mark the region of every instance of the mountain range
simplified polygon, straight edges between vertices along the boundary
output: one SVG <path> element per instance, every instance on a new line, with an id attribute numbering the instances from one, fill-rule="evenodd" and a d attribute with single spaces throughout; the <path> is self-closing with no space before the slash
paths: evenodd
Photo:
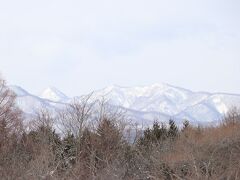
<path id="1" fill-rule="evenodd" d="M 124 109 L 127 115 L 132 121 L 142 125 L 146 125 L 151 124 L 154 120 L 167 121 L 172 118 L 179 124 L 184 120 L 188 120 L 194 124 L 213 124 L 218 122 L 231 108 L 235 107 L 240 108 L 240 94 L 215 93 L 203 92 L 196 92 L 167 84 L 154 84 L 149 86 L 123 87 L 115 85 L 107 87 L 103 89 L 95 91 L 93 94 L 94 99 L 99 99 L 104 97 L 110 105 Z M 30 115 L 35 113 L 40 108 L 45 107 L 50 110 L 62 108 L 74 99 L 81 97 L 85 95 L 74 97 L 69 97 L 56 88 L 52 87 L 47 88 L 38 96 L 30 93 L 18 86 L 9 86 L 9 88 L 15 92 L 17 96 L 17 104 L 25 113 Z"/>

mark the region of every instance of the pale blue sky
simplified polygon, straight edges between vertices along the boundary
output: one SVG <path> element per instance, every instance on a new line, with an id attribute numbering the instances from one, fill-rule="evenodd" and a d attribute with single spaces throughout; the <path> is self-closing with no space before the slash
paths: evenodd
<path id="1" fill-rule="evenodd" d="M 39 1 L 27 0 L 0 0 L 0 71 L 10 84 L 16 84 L 36 94 L 48 86 L 54 86 L 71 96 L 78 95 L 113 84 L 124 86 L 149 85 L 148 84 L 165 82 L 173 85 L 201 91 L 240 93 L 240 0 L 234 0 L 122 0 L 90 0 L 86 1 L 78 0 L 43 0 Z"/>

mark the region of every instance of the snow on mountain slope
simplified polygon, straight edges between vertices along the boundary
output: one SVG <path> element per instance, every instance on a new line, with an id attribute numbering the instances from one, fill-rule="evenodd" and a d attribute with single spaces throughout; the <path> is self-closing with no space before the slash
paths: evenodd
<path id="1" fill-rule="evenodd" d="M 129 87 L 111 86 L 97 91 L 93 94 L 92 100 L 104 98 L 110 104 L 113 106 L 123 108 L 128 116 L 135 122 L 146 125 L 151 123 L 153 120 L 158 119 L 162 121 L 166 121 L 170 118 L 174 118 L 179 124 L 183 119 L 187 119 L 194 123 L 211 123 L 218 120 L 233 107 L 237 107 L 240 108 L 240 95 L 236 94 L 217 93 L 195 92 L 166 84 L 155 84 L 148 86 Z M 46 107 L 52 110 L 65 107 L 66 103 L 72 102 L 73 98 L 69 98 L 64 94 L 55 88 L 48 88 L 42 93 L 41 97 L 34 96 L 21 88 L 16 86 L 9 86 L 17 95 L 17 103 L 22 110 L 27 113 L 34 113 L 35 109 L 38 109 L 42 107 Z"/>
<path id="2" fill-rule="evenodd" d="M 96 92 L 95 94 L 98 98 L 98 96 L 104 96 L 111 103 L 115 105 L 119 105 L 127 108 L 139 111 L 149 112 L 154 111 L 163 113 L 171 116 L 175 115 L 179 113 L 188 107 L 196 104 L 207 98 L 209 94 L 205 93 L 195 93 L 189 90 L 172 86 L 167 84 L 155 84 L 150 86 L 143 86 L 139 87 L 127 88 L 116 86 L 111 86 L 102 90 Z"/>
<path id="3" fill-rule="evenodd" d="M 22 88 L 18 86 L 12 85 L 13 86 L 8 86 L 10 90 L 12 90 L 18 97 L 23 96 L 29 95 L 29 93 L 25 90 Z"/>
<path id="4" fill-rule="evenodd" d="M 234 108 L 234 106 L 238 106 L 239 108 L 240 102 L 240 97 L 239 95 L 229 94 L 219 93 L 218 93 L 211 95 L 207 100 L 206 98 L 205 103 L 209 104 L 212 108 L 214 108 L 221 114 L 227 113 L 231 108 Z"/>
<path id="5" fill-rule="evenodd" d="M 9 86 L 9 89 L 13 91 L 17 96 L 16 101 L 17 106 L 24 112 L 27 114 L 33 114 L 39 110 L 43 108 L 47 108 L 48 110 L 53 111 L 64 106 L 59 103 L 52 102 L 50 101 L 31 94 L 22 88 L 18 86 Z"/>
<path id="6" fill-rule="evenodd" d="M 175 118 L 180 119 L 186 119 L 191 121 L 192 122 L 199 123 L 203 123 L 204 124 L 218 120 L 221 118 L 221 114 L 214 108 L 210 107 L 208 104 L 204 103 L 200 103 L 193 106 L 191 106 L 186 109 L 177 115 L 176 114 Z"/>
<path id="7" fill-rule="evenodd" d="M 202 123 L 206 123 L 215 122 L 222 118 L 229 110 L 235 107 L 240 108 L 240 95 L 236 95 L 220 93 L 215 93 L 217 94 L 212 94 L 200 102 L 192 106 L 190 106 L 183 111 L 177 115 L 175 117 L 179 119 L 188 119 L 195 122 Z"/>
<path id="8" fill-rule="evenodd" d="M 125 88 L 126 87 L 112 86 L 108 87 L 95 93 L 95 96 L 104 96 L 111 103 L 115 105 L 119 105 L 134 110 L 147 112 L 151 111 L 155 111 L 168 114 L 173 115 L 177 113 L 182 110 L 181 103 L 187 99 L 192 93 L 191 91 L 180 88 L 176 88 L 172 86 L 165 84 L 156 84 L 149 86 L 144 86 Z"/>
<path id="9" fill-rule="evenodd" d="M 54 87 L 48 87 L 48 88 L 44 90 L 40 96 L 41 98 L 49 100 L 55 102 L 65 102 L 70 99 L 63 93 Z"/>
<path id="10" fill-rule="evenodd" d="M 116 86 L 111 86 L 96 92 L 95 95 L 98 96 L 105 96 L 105 98 L 109 100 L 110 103 L 117 105 L 140 112 L 150 113 L 157 112 L 176 119 L 179 120 L 187 119 L 193 122 L 204 123 L 214 122 L 218 120 L 232 108 L 236 106 L 236 107 L 240 108 L 240 95 L 234 94 L 215 93 L 199 92 L 195 92 L 166 84 L 153 84 L 155 85 L 128 88 Z"/>

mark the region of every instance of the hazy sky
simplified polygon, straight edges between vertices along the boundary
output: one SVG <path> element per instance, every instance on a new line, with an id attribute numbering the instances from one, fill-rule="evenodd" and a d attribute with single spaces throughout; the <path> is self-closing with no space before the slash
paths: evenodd
<path id="1" fill-rule="evenodd" d="M 145 85 L 162 82 L 191 89 L 215 92 L 220 91 L 236 93 L 240 93 L 240 0 L 89 0 L 85 1 L 81 0 L 0 0 L 0 71 L 10 84 L 16 84 L 36 94 L 48 86 L 54 86 L 69 95 L 78 95 L 113 84 L 124 86 Z"/>

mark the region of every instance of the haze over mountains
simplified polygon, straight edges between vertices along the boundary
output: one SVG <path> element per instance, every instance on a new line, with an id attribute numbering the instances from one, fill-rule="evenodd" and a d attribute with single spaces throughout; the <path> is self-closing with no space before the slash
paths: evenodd
<path id="1" fill-rule="evenodd" d="M 219 121 L 219 119 L 233 107 L 238 107 L 240 103 L 240 94 L 215 93 L 201 92 L 196 92 L 167 84 L 154 84 L 149 86 L 125 87 L 116 86 L 116 85 L 107 87 L 103 89 L 95 91 L 93 94 L 93 99 L 100 99 L 104 97 L 113 107 L 119 107 L 124 109 L 129 117 L 135 122 L 145 125 L 151 124 L 155 119 L 159 119 L 161 121 L 166 121 L 170 118 L 174 118 L 177 123 L 181 123 L 184 118 L 195 124 L 210 124 Z M 76 97 L 69 97 L 54 87 L 50 87 L 43 91 L 43 93 L 38 96 L 32 94 L 20 87 L 16 86 L 9 86 L 17 95 L 17 104 L 26 114 L 33 114 L 37 109 L 45 107 L 51 110 L 59 109 L 65 106 L 65 104 L 70 103 L 75 98 L 79 98 L 82 96 Z"/>

